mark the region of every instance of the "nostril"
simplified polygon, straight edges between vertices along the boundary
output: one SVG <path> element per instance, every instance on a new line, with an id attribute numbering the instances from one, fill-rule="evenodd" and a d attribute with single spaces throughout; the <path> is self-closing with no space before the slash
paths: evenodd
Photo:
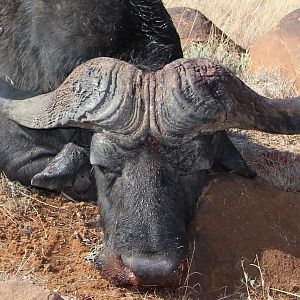
<path id="1" fill-rule="evenodd" d="M 175 275 L 175 271 L 179 268 L 179 263 L 177 260 L 173 260 L 169 258 L 156 256 L 152 257 L 138 256 L 128 256 L 122 255 L 121 258 L 124 265 L 130 268 L 133 273 L 139 280 L 142 284 L 155 285 L 162 285 L 162 280 L 171 279 L 172 275 Z"/>

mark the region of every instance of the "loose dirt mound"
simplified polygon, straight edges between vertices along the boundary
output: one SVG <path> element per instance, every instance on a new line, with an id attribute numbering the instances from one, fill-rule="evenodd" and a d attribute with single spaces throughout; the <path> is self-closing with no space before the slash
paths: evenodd
<path id="1" fill-rule="evenodd" d="M 229 294 L 235 291 L 242 292 L 238 288 L 244 275 L 241 266 L 243 260 L 245 269 L 253 285 L 260 284 L 260 274 L 258 268 L 248 265 L 257 259 L 256 264 L 260 263 L 265 285 L 269 284 L 276 288 L 296 292 L 300 287 L 300 230 L 299 226 L 300 214 L 300 195 L 295 193 L 285 193 L 256 180 L 249 180 L 236 176 L 222 175 L 211 179 L 202 199 L 202 203 L 192 226 L 191 235 L 191 247 L 195 246 L 190 273 L 197 272 L 189 277 L 186 283 L 191 288 L 175 291 L 172 295 L 160 291 L 159 296 L 168 299 L 175 299 L 185 294 L 197 294 L 193 299 L 216 299 L 217 295 Z M 33 193 L 28 196 L 24 191 L 9 187 L 0 194 L 0 243 L 1 249 L 0 268 L 3 280 L 10 277 L 17 278 L 45 286 L 51 291 L 56 289 L 61 295 L 75 296 L 80 299 L 156 299 L 157 291 L 144 293 L 133 289 L 117 288 L 101 277 L 99 273 L 85 258 L 89 253 L 90 249 L 100 241 L 102 232 L 86 227 L 85 222 L 97 216 L 97 206 L 86 203 L 74 203 L 59 197 L 50 196 L 46 197 Z M 198 295 L 201 285 L 202 296 Z M 9 195 L 13 191 L 13 198 Z"/>
<path id="2" fill-rule="evenodd" d="M 223 176 L 212 180 L 203 196 L 204 200 L 203 207 L 199 210 L 192 228 L 196 245 L 195 250 L 193 264 L 191 272 L 199 272 L 203 275 L 193 275 L 190 284 L 195 285 L 195 281 L 200 282 L 203 291 L 217 291 L 211 299 L 216 299 L 216 295 L 223 291 L 218 290 L 223 287 L 227 288 L 227 293 L 231 293 L 237 286 L 241 285 L 241 280 L 244 276 L 242 265 L 246 268 L 246 272 L 254 285 L 261 284 L 261 277 L 258 267 L 248 265 L 252 263 L 260 264 L 263 278 L 266 284 L 289 292 L 298 291 L 300 287 L 300 229 L 299 225 L 300 211 L 300 194 L 283 192 L 257 180 L 249 180 L 236 176 Z"/>

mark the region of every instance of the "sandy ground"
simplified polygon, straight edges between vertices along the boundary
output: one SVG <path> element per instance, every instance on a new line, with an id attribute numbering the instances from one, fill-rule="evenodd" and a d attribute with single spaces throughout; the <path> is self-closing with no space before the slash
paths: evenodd
<path id="1" fill-rule="evenodd" d="M 117 288 L 101 277 L 100 272 L 86 259 L 91 249 L 101 243 L 101 230 L 89 228 L 86 223 L 97 215 L 97 207 L 93 204 L 71 202 L 60 196 L 38 194 L 34 192 L 28 193 L 22 188 L 6 183 L 0 195 L 0 245 L 1 249 L 0 266 L 1 278 L 4 282 L 10 279 L 34 284 L 33 288 L 41 287 L 39 291 L 32 290 L 32 298 L 27 298 L 30 287 L 13 290 L 0 285 L 0 299 L 34 299 L 45 300 L 52 291 L 56 291 L 66 299 L 176 299 L 180 298 L 191 299 L 217 299 L 222 296 L 234 294 L 240 295 L 245 292 L 245 284 L 240 280 L 245 279 L 245 272 L 249 281 L 254 287 L 261 288 L 261 276 L 267 286 L 290 292 L 298 292 L 300 288 L 300 230 L 299 226 L 300 214 L 300 194 L 281 191 L 263 182 L 259 179 L 251 180 L 232 175 L 219 174 L 211 176 L 201 201 L 201 205 L 191 227 L 190 237 L 191 255 L 191 266 L 188 278 L 181 288 L 173 290 L 162 290 L 140 291 L 135 288 Z M 40 291 L 44 296 L 33 296 Z M 261 275 L 257 266 L 251 264 L 260 265 Z M 9 291 L 16 294 L 7 295 Z"/>

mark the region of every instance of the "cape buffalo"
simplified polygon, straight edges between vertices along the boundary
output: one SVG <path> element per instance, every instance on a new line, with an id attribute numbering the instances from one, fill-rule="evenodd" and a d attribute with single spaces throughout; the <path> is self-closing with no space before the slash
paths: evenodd
<path id="1" fill-rule="evenodd" d="M 249 177 L 256 175 L 248 167 L 225 133 L 225 129 L 234 127 L 280 133 L 300 133 L 300 99 L 280 100 L 270 100 L 260 96 L 247 87 L 226 68 L 205 59 L 186 60 L 180 59 L 181 53 L 178 37 L 160 1 L 87 1 L 76 1 L 81 4 L 65 1 L 28 1 L 22 1 L 11 11 L 9 6 L 4 6 L 4 12 L 17 14 L 23 12 L 23 18 L 32 17 L 31 22 L 22 24 L 34 36 L 30 38 L 23 34 L 18 35 L 18 39 L 29 39 L 22 49 L 11 56 L 8 51 L 0 60 L 2 71 L 20 87 L 32 91 L 24 92 L 2 81 L 4 91 L 0 100 L 1 121 L 0 140 L 0 168 L 11 178 L 26 184 L 62 191 L 75 198 L 97 198 L 101 211 L 101 221 L 104 231 L 104 245 L 98 260 L 103 271 L 118 282 L 139 285 L 163 285 L 177 283 L 181 274 L 187 253 L 187 227 L 192 217 L 205 179 L 206 171 L 218 164 L 227 169 Z M 15 42 L 13 48 L 18 46 L 14 29 L 22 17 L 8 19 L 15 25 L 9 29 L 9 23 L 3 23 L 6 47 L 9 48 L 9 39 Z M 60 86 L 61 81 L 73 67 L 92 55 L 110 55 L 118 58 L 97 58 L 82 64 L 73 71 Z M 100 20 L 107 18 L 107 23 L 98 22 L 96 34 L 92 29 L 94 15 Z M 38 95 L 32 94 L 57 87 L 54 91 Z M 9 59 L 16 70 L 10 68 L 4 59 Z M 100 46 L 98 50 L 91 50 L 94 42 Z M 9 100 L 3 97 L 4 93 L 13 96 Z M 38 33 L 46 22 L 43 35 Z M 31 17 L 28 10 L 37 13 Z M 121 43 L 118 38 L 124 39 L 127 44 Z M 32 65 L 28 65 L 26 59 L 30 60 Z M 108 35 L 98 35 L 102 31 Z M 11 100 L 15 97 L 24 100 Z M 80 41 L 77 48 L 75 41 Z"/>

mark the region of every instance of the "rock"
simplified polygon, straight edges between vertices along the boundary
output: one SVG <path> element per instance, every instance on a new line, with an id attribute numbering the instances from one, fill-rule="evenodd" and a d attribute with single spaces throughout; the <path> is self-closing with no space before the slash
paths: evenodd
<path id="1" fill-rule="evenodd" d="M 222 39 L 226 41 L 230 47 L 234 49 L 238 52 L 245 52 L 245 50 L 234 42 L 204 15 L 199 11 L 191 8 L 185 7 L 173 7 L 167 9 L 179 34 L 181 42 L 183 49 L 186 49 L 190 44 L 195 43 L 203 43 L 208 41 L 211 35 L 220 40 Z"/>
<path id="2" fill-rule="evenodd" d="M 48 296 L 47 300 L 64 300 L 58 293 L 54 292 L 53 292 L 49 295 Z"/>
<path id="3" fill-rule="evenodd" d="M 0 283 L 0 299 L 3 300 L 63 300 L 63 298 L 58 294 L 54 292 L 52 293 L 44 288 L 40 286 L 16 281 L 4 281 Z"/>
<path id="4" fill-rule="evenodd" d="M 297 9 L 289 14 L 280 21 L 275 28 L 258 39 L 251 48 L 249 52 L 253 62 L 252 69 L 256 70 L 260 67 L 271 69 L 278 69 L 290 79 L 295 85 L 296 89 L 300 92 L 300 9 Z"/>
<path id="5" fill-rule="evenodd" d="M 197 284 L 201 287 L 202 297 L 196 298 L 202 300 L 219 299 L 234 292 L 237 284 L 239 285 L 244 277 L 243 266 L 249 278 L 257 278 L 256 285 L 260 280 L 260 274 L 258 268 L 250 264 L 260 264 L 266 286 L 270 285 L 275 288 L 291 292 L 296 288 L 300 288 L 300 249 L 299 245 L 300 235 L 299 225 L 300 213 L 300 194 L 282 191 L 263 182 L 258 178 L 251 180 L 235 175 L 222 174 L 211 178 L 201 198 L 201 206 L 193 220 L 190 231 L 190 244 L 192 261 L 189 280 L 184 284 L 192 287 Z"/>

